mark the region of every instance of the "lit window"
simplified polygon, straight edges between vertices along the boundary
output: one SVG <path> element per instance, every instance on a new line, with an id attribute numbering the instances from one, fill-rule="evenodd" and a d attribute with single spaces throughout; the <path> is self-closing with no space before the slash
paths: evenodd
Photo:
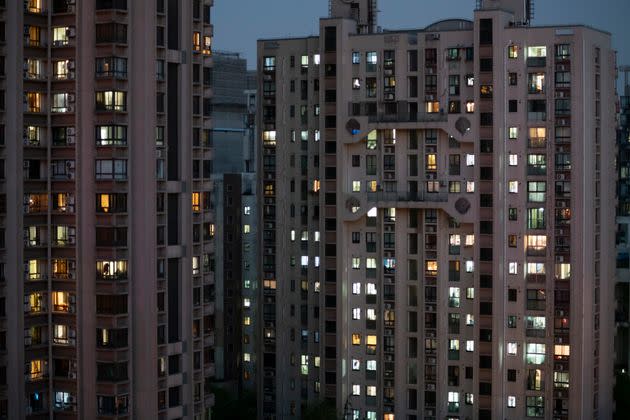
<path id="1" fill-rule="evenodd" d="M 526 235 L 526 245 L 528 251 L 540 252 L 544 252 L 546 248 L 547 243 L 547 239 L 546 235 Z"/>
<path id="2" fill-rule="evenodd" d="M 466 165 L 469 166 L 474 166 L 475 164 L 475 155 L 473 154 L 467 154 L 466 157 Z"/>
<path id="3" fill-rule="evenodd" d="M 302 55 L 301 58 L 301 67 L 303 68 L 307 68 L 309 64 L 309 59 L 308 55 Z"/>
<path id="4" fill-rule="evenodd" d="M 436 113 L 440 112 L 440 102 L 438 101 L 427 101 L 425 104 L 425 109 L 427 113 Z"/>
<path id="5" fill-rule="evenodd" d="M 291 230 L 290 233 L 290 239 L 292 242 L 296 240 L 296 232 L 295 230 Z"/>
<path id="6" fill-rule="evenodd" d="M 361 370 L 360 369 L 360 364 L 361 364 L 360 360 L 356 359 L 352 359 L 352 370 L 357 371 Z"/>
<path id="7" fill-rule="evenodd" d="M 198 192 L 193 192 L 192 195 L 192 211 L 195 212 L 200 212 L 201 208 L 201 194 Z"/>
<path id="8" fill-rule="evenodd" d="M 249 308 L 251 305 L 251 300 L 248 298 L 244 298 L 243 301 L 243 305 L 245 308 Z"/>
<path id="9" fill-rule="evenodd" d="M 243 324 L 246 326 L 252 325 L 251 324 L 251 317 L 247 316 L 245 316 L 243 320 Z"/>
<path id="10" fill-rule="evenodd" d="M 475 242 L 475 236 L 473 235 L 466 235 L 465 238 L 465 246 L 468 247 L 473 246 Z"/>
<path id="11" fill-rule="evenodd" d="M 509 166 L 517 166 L 518 164 L 518 155 L 516 154 L 509 154 Z"/>
<path id="12" fill-rule="evenodd" d="M 301 256 L 301 266 L 303 267 L 307 267 L 309 262 L 309 257 L 307 256 Z"/>
<path id="13" fill-rule="evenodd" d="M 466 78 L 466 83 L 468 87 L 470 87 L 474 86 L 474 75 L 467 75 Z"/>
<path id="14" fill-rule="evenodd" d="M 360 258 L 358 257 L 352 257 L 352 268 L 355 269 L 359 269 L 360 267 Z"/>
<path id="15" fill-rule="evenodd" d="M 544 275 L 545 273 L 545 264 L 543 263 L 536 263 L 528 262 L 526 265 L 526 274 Z"/>
<path id="16" fill-rule="evenodd" d="M 546 345 L 541 343 L 527 343 L 526 350 L 526 362 L 530 364 L 543 364 L 545 361 Z"/>
<path id="17" fill-rule="evenodd" d="M 263 131 L 263 143 L 268 146 L 272 146 L 276 145 L 276 131 Z"/>
<path id="18" fill-rule="evenodd" d="M 96 94 L 96 107 L 97 111 L 126 111 L 126 92 L 122 91 L 97 91 Z"/>
<path id="19" fill-rule="evenodd" d="M 352 344 L 355 345 L 361 345 L 361 335 L 357 333 L 353 333 L 352 336 Z"/>
<path id="20" fill-rule="evenodd" d="M 475 191 L 475 182 L 473 181 L 467 181 L 466 184 L 466 192 L 469 193 L 474 193 Z"/>
<path id="21" fill-rule="evenodd" d="M 251 354 L 249 353 L 244 353 L 243 356 L 243 361 L 246 362 L 250 362 L 251 360 Z"/>
<path id="22" fill-rule="evenodd" d="M 313 61 L 314 65 L 320 65 L 321 59 L 320 54 L 314 54 L 313 57 Z"/>
<path id="23" fill-rule="evenodd" d="M 449 290 L 449 307 L 453 307 L 456 308 L 460 307 L 460 288 L 456 287 L 450 287 Z"/>
<path id="24" fill-rule="evenodd" d="M 514 59 L 518 58 L 518 54 L 519 48 L 517 45 L 511 45 L 509 46 L 508 47 L 508 56 L 510 59 Z"/>
<path id="25" fill-rule="evenodd" d="M 508 137 L 513 140 L 518 138 L 518 127 L 509 127 L 508 132 Z"/>
<path id="26" fill-rule="evenodd" d="M 361 385 L 357 384 L 353 384 L 352 387 L 352 395 L 356 396 L 360 396 L 361 394 Z"/>
<path id="27" fill-rule="evenodd" d="M 316 142 L 320 141 L 321 137 L 320 130 L 316 130 L 318 129 L 314 130 L 314 141 Z"/>
<path id="28" fill-rule="evenodd" d="M 571 274 L 571 268 L 569 263 L 557 263 L 555 267 L 555 275 L 558 280 L 566 280 L 570 278 Z"/>
<path id="29" fill-rule="evenodd" d="M 509 262 L 509 274 L 518 274 L 518 262 Z"/>
<path id="30" fill-rule="evenodd" d="M 508 396 L 507 406 L 511 408 L 517 407 L 516 406 L 516 397 L 514 396 Z"/>
<path id="31" fill-rule="evenodd" d="M 360 59 L 361 55 L 360 52 L 354 51 L 352 53 L 352 64 L 358 64 L 360 63 Z"/>
<path id="32" fill-rule="evenodd" d="M 352 181 L 352 191 L 355 192 L 360 192 L 361 190 L 361 181 Z"/>
<path id="33" fill-rule="evenodd" d="M 518 347 L 516 342 L 508 342 L 507 345 L 507 353 L 510 355 L 516 355 L 517 353 L 517 349 Z"/>
<path id="34" fill-rule="evenodd" d="M 369 269 L 376 269 L 376 259 L 374 258 L 366 258 L 366 268 Z"/>
<path id="35" fill-rule="evenodd" d="M 352 316 L 353 320 L 360 320 L 361 318 L 361 309 L 359 308 L 353 308 L 352 312 Z"/>
<path id="36" fill-rule="evenodd" d="M 469 405 L 473 405 L 474 403 L 474 394 L 470 393 L 465 393 L 465 403 Z"/>
<path id="37" fill-rule="evenodd" d="M 508 180 L 508 189 L 509 193 L 518 193 L 518 181 L 514 180 L 510 180 L 509 182 Z"/>
<path id="38" fill-rule="evenodd" d="M 53 310 L 60 312 L 69 312 L 70 308 L 69 301 L 69 292 L 52 291 L 52 296 Z"/>
<path id="39" fill-rule="evenodd" d="M 466 343 L 466 351 L 469 352 L 473 352 L 474 350 L 474 340 L 467 340 Z"/>
<path id="40" fill-rule="evenodd" d="M 547 50 L 546 46 L 531 46 L 527 48 L 527 57 L 546 57 L 546 54 Z"/>
<path id="41" fill-rule="evenodd" d="M 376 386 L 370 385 L 368 386 L 366 386 L 366 395 L 368 396 L 375 397 L 376 395 Z"/>
<path id="42" fill-rule="evenodd" d="M 474 299 L 474 294 L 475 296 L 474 289 L 475 288 L 470 287 L 466 289 L 466 298 L 469 299 Z"/>
<path id="43" fill-rule="evenodd" d="M 366 319 L 369 320 L 373 321 L 376 320 L 376 310 L 372 308 L 368 308 L 366 311 Z"/>
<path id="44" fill-rule="evenodd" d="M 371 371 L 375 371 L 377 366 L 377 361 L 375 360 L 368 360 L 366 363 L 366 370 Z"/>
<path id="45" fill-rule="evenodd" d="M 75 30 L 68 27 L 53 27 L 53 46 L 59 46 L 68 45 L 70 36 Z"/>
<path id="46" fill-rule="evenodd" d="M 360 295 L 361 293 L 361 283 L 353 283 L 352 289 L 352 293 L 355 295 Z"/>
<path id="47" fill-rule="evenodd" d="M 570 355 L 570 346 L 568 345 L 554 345 L 554 355 L 555 359 L 567 359 Z"/>
<path id="48" fill-rule="evenodd" d="M 554 388 L 569 388 L 569 372 L 567 371 L 554 371 L 553 377 L 554 379 Z"/>
<path id="49" fill-rule="evenodd" d="M 319 231 L 315 231 L 314 234 L 314 240 L 315 242 L 319 242 L 320 240 L 320 233 Z"/>
<path id="50" fill-rule="evenodd" d="M 352 88 L 356 90 L 361 88 L 361 79 L 359 78 L 353 78 L 352 81 Z"/>
<path id="51" fill-rule="evenodd" d="M 426 262 L 426 270 L 429 275 L 433 275 L 437 274 L 438 266 L 438 262 L 433 260 L 429 260 L 427 261 Z"/>
<path id="52" fill-rule="evenodd" d="M 470 261 L 466 261 L 465 266 L 465 268 L 466 272 L 470 273 L 474 272 L 474 262 L 469 260 Z"/>
<path id="53" fill-rule="evenodd" d="M 475 109 L 475 102 L 470 100 L 468 101 L 466 101 L 466 112 L 469 113 L 474 113 Z"/>
<path id="54" fill-rule="evenodd" d="M 374 283 L 368 283 L 366 286 L 366 294 L 369 295 L 377 295 L 377 291 L 376 286 Z"/>
<path id="55" fill-rule="evenodd" d="M 469 326 L 473 326 L 474 324 L 474 315 L 472 314 L 466 314 L 465 321 L 466 325 Z"/>

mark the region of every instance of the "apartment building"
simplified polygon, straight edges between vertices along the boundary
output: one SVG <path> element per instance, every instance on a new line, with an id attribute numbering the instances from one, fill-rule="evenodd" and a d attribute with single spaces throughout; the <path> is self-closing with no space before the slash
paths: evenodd
<path id="1" fill-rule="evenodd" d="M 258 244 L 258 214 L 256 198 L 257 184 L 255 170 L 256 152 L 254 119 L 255 115 L 256 92 L 246 60 L 236 53 L 215 52 L 213 72 L 213 173 L 213 202 L 217 221 L 216 266 L 215 298 L 216 302 L 215 385 L 226 391 L 228 398 L 237 401 L 255 415 L 256 367 L 256 348 L 258 340 L 258 317 L 257 302 L 258 276 L 257 272 Z"/>
<path id="2" fill-rule="evenodd" d="M 259 166 L 261 197 L 261 342 L 259 348 L 259 410 L 264 419 L 296 419 L 324 400 L 334 405 L 338 415 L 354 419 L 606 419 L 612 416 L 613 329 L 614 250 L 615 180 L 615 58 L 610 34 L 582 25 L 533 27 L 530 0 L 478 0 L 472 20 L 444 20 L 417 30 L 383 31 L 376 26 L 376 0 L 331 0 L 329 18 L 320 19 L 319 36 L 258 41 L 259 100 L 257 121 L 261 140 Z"/>
<path id="3" fill-rule="evenodd" d="M 618 180 L 617 191 L 618 195 L 617 220 L 617 271 L 615 291 L 616 305 L 615 320 L 616 324 L 615 351 L 616 357 L 615 368 L 616 372 L 628 374 L 630 366 L 630 249 L 629 241 L 630 229 L 630 77 L 630 66 L 620 66 L 619 70 L 624 75 L 620 98 L 617 166 L 618 164 Z"/>
<path id="4" fill-rule="evenodd" d="M 209 170 L 212 153 L 209 142 L 211 90 L 205 76 L 211 71 L 212 26 L 209 20 L 212 1 L 130 0 L 4 0 L 0 2 L 0 105 L 2 236 L 0 255 L 2 308 L 0 360 L 3 381 L 0 390 L 0 417 L 13 419 L 134 418 L 144 419 L 209 418 L 213 398 L 209 386 L 214 370 L 212 340 L 214 304 L 204 297 L 206 284 L 212 284 L 213 241 L 201 231 L 214 229 L 209 200 L 212 188 Z"/>

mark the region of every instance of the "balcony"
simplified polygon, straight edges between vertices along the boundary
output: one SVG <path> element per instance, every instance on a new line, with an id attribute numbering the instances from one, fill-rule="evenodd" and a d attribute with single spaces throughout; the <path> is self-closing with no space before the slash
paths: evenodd
<path id="1" fill-rule="evenodd" d="M 379 113 L 375 115 L 368 115 L 368 121 L 371 123 L 386 123 L 399 122 L 403 123 L 408 122 L 424 122 L 428 123 L 433 122 L 446 122 L 448 115 L 445 113 L 431 113 L 421 112 L 414 114 L 410 114 L 407 112 L 398 112 L 391 114 Z"/>
<path id="2" fill-rule="evenodd" d="M 528 57 L 526 61 L 528 67 L 546 67 L 546 57 Z"/>
<path id="3" fill-rule="evenodd" d="M 415 192 L 409 191 L 396 191 L 388 192 L 383 191 L 379 192 L 367 192 L 367 201 L 371 203 L 384 202 L 405 202 L 409 203 L 420 202 L 448 202 L 448 194 L 445 192 L 433 192 L 419 191 Z"/>

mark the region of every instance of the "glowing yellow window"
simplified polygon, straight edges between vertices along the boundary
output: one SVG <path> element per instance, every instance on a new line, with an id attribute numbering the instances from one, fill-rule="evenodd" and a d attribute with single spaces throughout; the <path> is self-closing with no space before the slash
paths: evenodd
<path id="1" fill-rule="evenodd" d="M 366 344 L 369 346 L 376 346 L 377 344 L 377 336 L 375 335 L 368 335 L 366 338 Z"/>
<path id="2" fill-rule="evenodd" d="M 201 33 L 199 32 L 193 32 L 193 51 L 201 51 Z"/>
<path id="3" fill-rule="evenodd" d="M 361 335 L 356 333 L 352 334 L 352 344 L 355 345 L 360 345 L 361 343 Z"/>
<path id="4" fill-rule="evenodd" d="M 320 180 L 317 179 L 313 181 L 313 192 L 319 192 L 321 185 L 321 184 Z"/>
<path id="5" fill-rule="evenodd" d="M 426 102 L 426 112 L 429 113 L 436 113 L 440 111 L 440 105 L 439 101 L 428 101 L 430 102 Z"/>
<path id="6" fill-rule="evenodd" d="M 37 92 L 26 92 L 26 100 L 27 112 L 41 112 L 42 99 L 42 95 Z"/>
<path id="7" fill-rule="evenodd" d="M 69 312 L 69 293 L 65 292 L 56 291 L 52 293 L 53 310 L 60 312 Z"/>
<path id="8" fill-rule="evenodd" d="M 200 201 L 201 203 L 201 194 L 198 192 L 193 192 L 192 195 L 192 208 L 193 212 L 200 212 L 201 208 Z"/>
<path id="9" fill-rule="evenodd" d="M 263 131 L 263 141 L 265 145 L 270 146 L 276 145 L 277 133 L 275 130 L 273 131 Z"/>
<path id="10" fill-rule="evenodd" d="M 243 323 L 246 327 L 247 326 L 251 325 L 251 317 L 247 316 L 245 317 L 244 318 Z"/>
<path id="11" fill-rule="evenodd" d="M 429 170 L 437 170 L 437 155 L 435 154 L 427 154 L 426 157 L 426 169 Z"/>
<path id="12" fill-rule="evenodd" d="M 42 4 L 43 0 L 28 0 L 27 3 L 27 8 L 28 12 L 33 13 L 41 13 L 42 11 Z"/>
<path id="13" fill-rule="evenodd" d="M 28 273 L 28 278 L 31 280 L 39 280 L 41 277 L 40 266 L 37 260 L 29 260 L 28 263 L 29 270 Z"/>
<path id="14" fill-rule="evenodd" d="M 110 210 L 111 204 L 110 202 L 110 198 L 109 194 L 99 194 L 99 204 L 100 208 L 104 213 L 108 213 Z"/>
<path id="15" fill-rule="evenodd" d="M 43 378 L 44 374 L 44 366 L 45 362 L 42 360 L 38 359 L 36 360 L 31 360 L 30 365 L 30 372 L 29 370 L 30 378 L 31 380 L 35 380 Z"/>
<path id="16" fill-rule="evenodd" d="M 436 261 L 426 261 L 426 269 L 427 273 L 436 274 L 438 269 L 438 262 Z"/>
<path id="17" fill-rule="evenodd" d="M 518 58 L 519 47 L 516 45 L 510 45 L 508 48 L 508 56 L 510 59 L 514 59 Z"/>
<path id="18" fill-rule="evenodd" d="M 528 250 L 541 251 L 545 251 L 547 243 L 547 239 L 546 235 L 526 235 L 526 245 Z"/>
<path id="19" fill-rule="evenodd" d="M 45 310 L 44 303 L 44 297 L 42 293 L 31 293 L 29 297 L 30 312 L 33 313 L 37 313 L 42 312 Z"/>
<path id="20" fill-rule="evenodd" d="M 568 345 L 554 345 L 554 355 L 556 359 L 565 359 L 569 357 L 570 355 L 570 346 Z"/>

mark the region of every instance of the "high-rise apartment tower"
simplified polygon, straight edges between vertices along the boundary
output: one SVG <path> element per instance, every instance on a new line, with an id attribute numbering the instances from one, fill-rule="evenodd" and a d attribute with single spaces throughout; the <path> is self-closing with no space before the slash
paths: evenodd
<path id="1" fill-rule="evenodd" d="M 0 7 L 1 104 L 0 119 L 1 148 L 2 248 L 0 255 L 2 308 L 0 365 L 2 370 L 0 417 L 14 419 L 130 418 L 143 419 L 208 418 L 213 400 L 209 385 L 213 372 L 213 306 L 203 286 L 212 284 L 213 242 L 213 216 L 210 210 L 210 92 L 212 29 L 210 21 L 211 0 L 178 1 L 174 0 L 1 0 Z"/>
<path id="2" fill-rule="evenodd" d="M 478 0 L 473 20 L 443 20 L 419 30 L 364 31 L 362 15 L 375 2 L 335 0 L 331 5 L 332 17 L 321 19 L 318 37 L 261 40 L 258 44 L 261 211 L 261 340 L 259 360 L 260 411 L 264 419 L 293 419 L 332 404 L 338 416 L 355 419 L 608 419 L 612 414 L 614 245 L 615 185 L 615 57 L 610 34 L 582 25 L 530 27 L 533 10 L 530 0 Z"/>

